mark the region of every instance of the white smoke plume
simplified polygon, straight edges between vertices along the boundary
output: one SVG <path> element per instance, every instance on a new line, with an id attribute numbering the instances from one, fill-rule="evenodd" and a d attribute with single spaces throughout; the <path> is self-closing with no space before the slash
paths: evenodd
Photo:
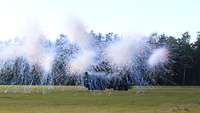
<path id="1" fill-rule="evenodd" d="M 86 26 L 82 21 L 77 18 L 73 18 L 72 20 L 69 20 L 69 24 L 68 22 L 66 29 L 66 33 L 68 37 L 72 43 L 78 43 L 81 48 L 88 48 L 90 40 L 89 34 Z"/>
<path id="2" fill-rule="evenodd" d="M 71 69 L 72 73 L 83 73 L 87 70 L 90 65 L 94 63 L 93 61 L 95 54 L 93 51 L 82 51 L 84 52 L 76 57 L 78 58 L 73 59 L 70 64 L 71 65 Z"/>
<path id="3" fill-rule="evenodd" d="M 53 64 L 54 58 L 54 54 L 45 54 L 40 61 L 40 64 L 42 68 L 43 68 L 45 72 L 50 72 L 51 69 Z"/>
<path id="4" fill-rule="evenodd" d="M 11 42 L 5 45 L 6 46 L 2 49 L 1 50 L 0 55 L 0 59 L 1 61 L 5 61 L 15 59 L 18 57 L 22 57 L 26 58 L 30 65 L 38 64 L 44 71 L 49 71 L 52 65 L 54 57 L 54 53 L 53 49 L 49 50 L 42 45 L 42 41 L 45 40 L 45 36 L 43 35 L 41 29 L 40 31 L 39 26 L 32 26 L 26 31 L 28 31 L 24 36 L 23 38 L 18 40 L 14 42 Z"/>
<path id="5" fill-rule="evenodd" d="M 147 62 L 150 67 L 153 67 L 158 65 L 161 64 L 167 63 L 169 59 L 169 53 L 168 49 L 167 49 L 163 47 L 164 48 L 161 48 L 155 49 L 149 58 Z"/>
<path id="6" fill-rule="evenodd" d="M 118 41 L 112 44 L 106 49 L 105 53 L 108 60 L 111 61 L 112 64 L 118 66 L 128 66 L 133 63 L 134 57 L 136 55 L 143 49 L 145 42 L 145 38 L 143 37 L 139 37 L 131 36 L 133 37 L 123 38 L 119 40 L 121 41 Z"/>
<path id="7" fill-rule="evenodd" d="M 89 32 L 87 31 L 87 27 L 81 21 L 76 18 L 75 17 L 72 21 L 71 20 L 69 25 L 68 23 L 67 34 L 67 35 L 70 39 L 72 43 L 75 43 L 79 45 L 81 50 L 80 49 L 80 54 L 78 54 L 78 56 L 70 62 L 71 70 L 72 73 L 84 73 L 94 62 L 95 53 L 92 47 L 91 48 L 90 39 Z"/>
<path id="8" fill-rule="evenodd" d="M 9 45 L 4 45 L 4 47 L 1 47 L 0 56 L 0 61 L 2 62 L 15 59 L 16 57 L 24 55 L 21 53 L 23 52 L 18 50 L 20 50 L 20 45 L 15 43 L 11 42 L 13 44 Z"/>

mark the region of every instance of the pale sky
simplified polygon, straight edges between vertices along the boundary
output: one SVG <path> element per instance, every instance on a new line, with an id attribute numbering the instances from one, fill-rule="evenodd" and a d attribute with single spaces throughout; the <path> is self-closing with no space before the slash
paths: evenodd
<path id="1" fill-rule="evenodd" d="M 66 32 L 66 26 L 69 18 L 74 16 L 80 19 L 87 26 L 88 30 L 93 30 L 96 32 L 100 32 L 104 33 L 108 32 L 112 32 L 121 34 L 133 32 L 139 33 L 147 35 L 153 32 L 164 33 L 176 36 L 180 36 L 183 32 L 188 31 L 195 37 L 197 31 L 200 31 L 200 0 L 0 0 L 0 40 L 7 40 L 10 38 L 14 38 L 17 36 L 23 36 L 26 31 L 27 27 L 32 24 L 37 24 L 44 33 L 46 35 L 51 38 L 54 38 L 60 34 Z"/>

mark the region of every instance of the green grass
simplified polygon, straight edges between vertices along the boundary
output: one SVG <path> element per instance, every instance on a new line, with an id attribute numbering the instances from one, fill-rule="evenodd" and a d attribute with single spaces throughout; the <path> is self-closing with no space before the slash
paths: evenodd
<path id="1" fill-rule="evenodd" d="M 82 87 L 56 86 L 58 87 L 26 86 L 0 86 L 0 113 L 200 113 L 200 87 L 152 87 L 150 88 L 146 87 L 142 87 L 142 89 L 138 90 L 134 87 L 131 91 L 114 91 L 110 90 L 102 91 L 88 91 Z"/>

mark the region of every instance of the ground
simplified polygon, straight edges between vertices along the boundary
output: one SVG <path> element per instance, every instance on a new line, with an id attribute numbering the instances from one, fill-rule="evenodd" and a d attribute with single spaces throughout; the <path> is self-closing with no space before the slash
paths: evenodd
<path id="1" fill-rule="evenodd" d="M 194 87 L 171 87 L 173 86 L 163 87 L 159 86 L 143 87 L 138 88 L 134 87 L 128 91 L 115 91 L 111 90 L 101 91 L 89 91 L 82 87 L 56 86 L 58 87 L 26 86 L 0 86 L 0 113 L 200 113 L 200 87 L 192 86 Z"/>

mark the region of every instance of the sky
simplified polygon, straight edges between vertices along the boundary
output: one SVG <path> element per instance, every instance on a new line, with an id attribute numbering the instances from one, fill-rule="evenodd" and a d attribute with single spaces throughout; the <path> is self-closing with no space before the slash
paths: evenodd
<path id="1" fill-rule="evenodd" d="M 163 33 L 174 36 L 181 36 L 182 32 L 189 31 L 192 36 L 195 37 L 197 31 L 200 31 L 200 18 L 199 14 L 200 10 L 200 0 L 0 0 L 0 40 L 6 40 L 11 39 L 17 37 L 21 37 L 27 33 L 27 29 L 32 29 L 32 26 L 36 26 L 48 37 L 52 40 L 59 36 L 59 34 L 67 32 L 68 23 L 70 23 L 70 19 L 77 18 L 84 23 L 88 31 L 92 30 L 103 33 L 112 32 L 120 34 L 133 33 L 138 33 L 144 35 L 148 35 L 154 32 Z M 194 38 L 191 40 L 195 40 Z"/>

